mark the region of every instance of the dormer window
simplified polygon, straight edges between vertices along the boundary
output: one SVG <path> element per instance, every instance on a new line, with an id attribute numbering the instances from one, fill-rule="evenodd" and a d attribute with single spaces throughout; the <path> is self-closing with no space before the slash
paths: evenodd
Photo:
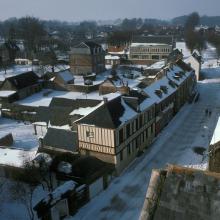
<path id="1" fill-rule="evenodd" d="M 155 90 L 155 94 L 159 97 L 161 98 L 162 96 L 162 91 L 160 89 L 156 89 L 158 90 Z"/>
<path id="2" fill-rule="evenodd" d="M 173 78 L 179 81 L 179 80 L 181 77 L 177 75 L 176 74 Z"/>
<path id="3" fill-rule="evenodd" d="M 161 90 L 166 94 L 168 90 L 167 86 L 165 86 L 161 85 L 160 87 L 160 91 Z"/>
<path id="4" fill-rule="evenodd" d="M 173 81 L 169 80 L 169 85 L 173 87 L 174 89 L 176 85 L 175 84 Z"/>
<path id="5" fill-rule="evenodd" d="M 86 137 L 89 138 L 94 138 L 94 132 L 88 131 L 86 131 Z"/>

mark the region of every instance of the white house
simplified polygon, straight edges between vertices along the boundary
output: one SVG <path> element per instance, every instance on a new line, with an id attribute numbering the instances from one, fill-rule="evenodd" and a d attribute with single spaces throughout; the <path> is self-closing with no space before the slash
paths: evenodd
<path id="1" fill-rule="evenodd" d="M 198 51 L 196 50 L 194 50 L 191 56 L 184 60 L 187 64 L 189 64 L 195 71 L 195 73 L 197 81 L 199 80 L 200 76 L 201 67 L 202 61 L 202 57 Z"/>

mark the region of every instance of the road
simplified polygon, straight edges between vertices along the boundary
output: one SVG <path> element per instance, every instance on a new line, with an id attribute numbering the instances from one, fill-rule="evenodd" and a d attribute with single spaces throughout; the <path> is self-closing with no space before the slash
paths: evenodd
<path id="1" fill-rule="evenodd" d="M 206 81 L 198 83 L 198 87 L 200 94 L 200 98 L 198 102 L 193 104 L 186 104 L 170 123 L 157 138 L 150 148 L 140 157 L 135 160 L 120 177 L 115 178 L 107 189 L 91 201 L 87 205 L 80 209 L 78 213 L 70 219 L 80 219 L 87 220 L 96 219 L 107 220 L 138 219 L 141 211 L 152 169 L 157 168 L 162 168 L 168 164 L 177 164 L 202 168 L 206 168 L 206 162 L 207 158 L 201 155 L 201 152 L 195 152 L 197 148 L 207 150 L 215 128 L 220 108 L 220 84 L 219 80 L 206 80 Z M 213 112 L 210 117 L 205 114 L 205 109 L 209 109 Z"/>

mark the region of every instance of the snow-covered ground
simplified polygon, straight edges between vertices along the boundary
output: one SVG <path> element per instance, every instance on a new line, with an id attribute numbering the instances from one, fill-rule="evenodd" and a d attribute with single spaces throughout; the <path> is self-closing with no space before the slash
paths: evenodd
<path id="1" fill-rule="evenodd" d="M 208 66 L 204 66 L 204 77 L 210 78 L 198 83 L 198 89 L 200 93 L 200 98 L 197 103 L 191 104 L 186 104 L 165 129 L 160 134 L 150 148 L 139 157 L 118 177 L 114 179 L 108 188 L 79 210 L 77 214 L 73 217 L 68 218 L 68 220 L 79 220 L 102 219 L 104 220 L 113 219 L 128 220 L 126 219 L 138 220 L 143 204 L 152 169 L 157 168 L 163 168 L 169 163 L 205 169 L 207 165 L 207 157 L 205 156 L 220 114 L 220 79 L 215 78 L 220 76 L 220 72 L 218 68 L 205 68 Z M 6 214 L 11 215 L 15 212 L 16 202 L 2 202 L 3 211 L 0 211 L 0 219 L 4 219 L 8 220 L 13 218 L 5 218 Z M 21 216 L 26 216 L 24 208 L 22 213 L 20 214 L 21 207 L 19 205 L 19 215 L 13 215 L 19 219 L 26 219 L 25 217 L 21 218 Z M 204 113 L 207 108 L 212 111 L 210 117 Z M 209 56 L 209 62 L 217 58 Z M 0 129 L 2 125 L 0 120 Z M 216 72 L 215 75 L 211 73 Z"/>
<path id="2" fill-rule="evenodd" d="M 9 120 L 11 119 L 2 118 L 0 115 L 0 137 L 2 137 L 7 134 L 10 133 L 12 134 L 14 140 L 14 144 L 10 147 L 0 147 L 0 164 L 5 164 L 17 166 L 22 166 L 23 162 L 26 158 L 33 158 L 39 145 L 37 136 L 35 135 L 34 134 L 34 129 L 32 124 L 28 123 L 22 123 L 15 120 Z"/>

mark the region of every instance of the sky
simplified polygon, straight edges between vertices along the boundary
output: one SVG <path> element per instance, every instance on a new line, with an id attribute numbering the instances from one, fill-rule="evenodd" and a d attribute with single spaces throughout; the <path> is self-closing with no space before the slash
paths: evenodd
<path id="1" fill-rule="evenodd" d="M 86 20 L 108 20 L 120 18 L 135 18 L 133 17 L 149 18 L 170 19 L 177 16 L 189 14 L 190 13 L 196 11 L 201 15 L 220 15 L 220 0 L 0 0 L 0 20 L 5 20 L 11 17 L 35 16 L 41 19 L 49 20 L 54 19 L 64 21 L 73 21 L 71 22 Z"/>

